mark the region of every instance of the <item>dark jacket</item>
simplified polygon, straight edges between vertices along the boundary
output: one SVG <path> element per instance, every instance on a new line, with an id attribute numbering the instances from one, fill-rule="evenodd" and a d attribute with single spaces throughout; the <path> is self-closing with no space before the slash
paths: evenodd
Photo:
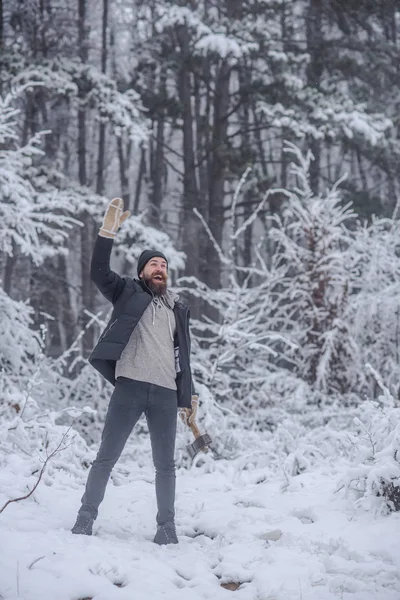
<path id="1" fill-rule="evenodd" d="M 110 256 L 114 240 L 98 236 L 94 248 L 91 265 L 91 278 L 99 290 L 113 305 L 113 311 L 109 322 L 100 337 L 89 359 L 90 364 L 97 370 L 111 383 L 115 386 L 115 366 L 132 333 L 144 312 L 152 300 L 151 294 L 135 279 L 121 277 L 110 269 Z M 190 313 L 187 306 L 178 301 L 175 304 L 174 311 L 176 323 L 176 330 L 174 342 L 175 353 L 179 355 L 180 370 L 176 377 L 178 402 L 178 407 L 191 407 L 191 397 L 194 392 L 190 364 L 190 340 L 189 323 Z"/>

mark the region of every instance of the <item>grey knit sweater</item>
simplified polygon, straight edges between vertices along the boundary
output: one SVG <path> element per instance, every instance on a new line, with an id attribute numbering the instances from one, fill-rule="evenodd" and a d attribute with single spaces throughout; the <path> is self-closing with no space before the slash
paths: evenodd
<path id="1" fill-rule="evenodd" d="M 121 376 L 140 381 L 151 383 L 171 389 L 177 389 L 176 382 L 176 373 L 174 351 L 174 337 L 176 326 L 173 308 L 178 296 L 169 290 L 162 296 L 155 296 L 141 317 L 119 359 L 116 364 L 115 378 Z"/>

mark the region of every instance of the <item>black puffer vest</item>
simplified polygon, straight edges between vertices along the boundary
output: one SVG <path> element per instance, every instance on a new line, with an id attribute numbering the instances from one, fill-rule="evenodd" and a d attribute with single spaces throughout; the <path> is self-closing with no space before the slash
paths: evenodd
<path id="1" fill-rule="evenodd" d="M 114 240 L 98 236 L 93 253 L 91 267 L 91 277 L 101 293 L 113 304 L 113 311 L 109 322 L 100 337 L 89 359 L 90 364 L 97 370 L 110 382 L 115 386 L 115 366 L 132 333 L 152 299 L 151 295 L 144 289 L 139 281 L 131 278 L 122 278 L 110 269 L 110 256 Z M 194 392 L 190 364 L 190 342 L 189 321 L 190 315 L 188 307 L 178 301 L 175 305 L 174 310 L 176 325 L 176 330 L 174 342 L 175 352 L 179 359 L 180 369 L 176 376 L 178 403 L 178 407 L 191 407 L 191 397 Z"/>

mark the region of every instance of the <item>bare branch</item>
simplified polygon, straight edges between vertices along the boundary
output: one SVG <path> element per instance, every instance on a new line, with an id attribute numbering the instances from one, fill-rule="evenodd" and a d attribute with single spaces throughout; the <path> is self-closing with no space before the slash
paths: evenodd
<path id="1" fill-rule="evenodd" d="M 62 447 L 63 443 L 71 428 L 72 423 L 62 437 L 58 445 L 53 452 L 49 455 L 47 457 L 43 464 L 37 480 L 34 486 L 31 491 L 27 494 L 18 498 L 10 499 L 6 502 L 0 510 L 0 515 L 8 505 L 14 502 L 18 502 L 26 499 L 30 497 L 34 493 L 38 486 L 41 480 L 48 463 L 54 456 L 66 448 L 67 447 Z"/>

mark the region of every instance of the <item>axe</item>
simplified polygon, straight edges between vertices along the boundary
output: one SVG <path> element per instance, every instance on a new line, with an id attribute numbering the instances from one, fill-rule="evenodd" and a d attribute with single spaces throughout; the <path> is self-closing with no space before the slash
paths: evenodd
<path id="1" fill-rule="evenodd" d="M 195 438 L 194 442 L 186 446 L 188 452 L 191 458 L 193 459 L 199 451 L 207 452 L 208 448 L 212 442 L 211 437 L 206 433 L 202 435 L 195 421 L 197 410 L 198 400 L 198 396 L 192 396 L 192 409 L 183 409 L 180 411 L 180 415 L 183 422 L 190 428 L 193 433 Z"/>

